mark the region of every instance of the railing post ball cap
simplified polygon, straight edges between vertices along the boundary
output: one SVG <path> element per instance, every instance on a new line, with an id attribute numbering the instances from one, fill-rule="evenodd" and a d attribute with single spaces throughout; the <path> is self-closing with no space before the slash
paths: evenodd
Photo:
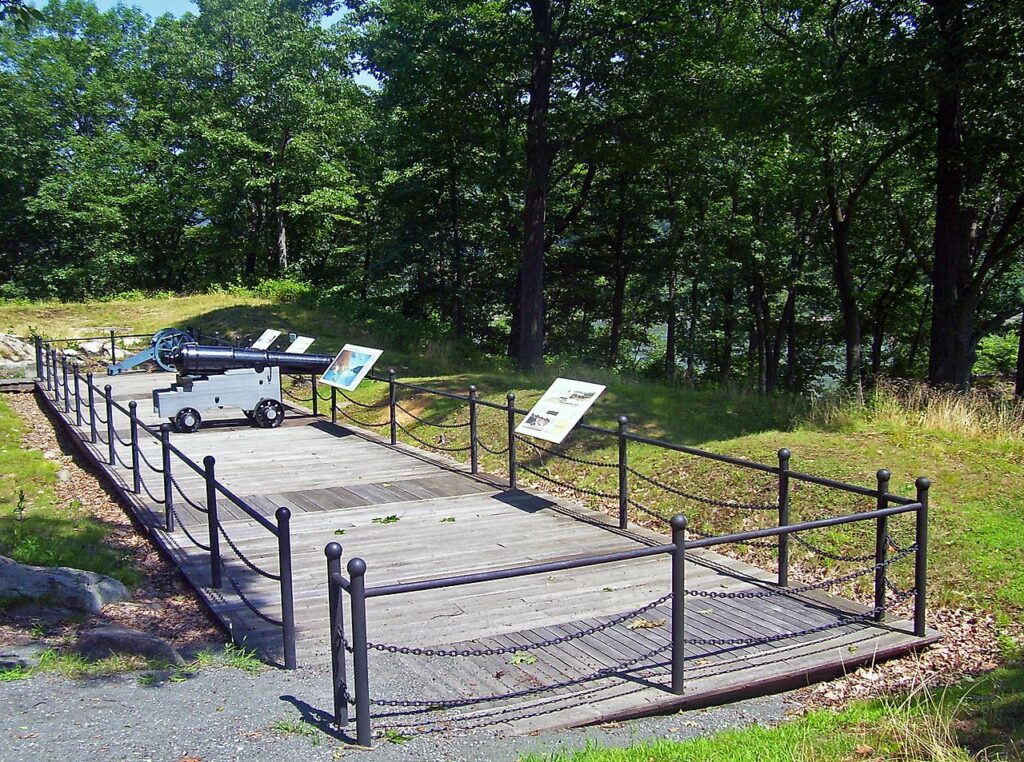
<path id="1" fill-rule="evenodd" d="M 629 420 L 626 415 L 620 415 L 617 417 L 617 421 L 620 426 L 624 426 L 628 424 Z"/>
<path id="2" fill-rule="evenodd" d="M 215 465 L 216 459 L 213 455 L 208 455 L 203 458 L 204 467 L 208 470 L 212 468 Z"/>
<path id="3" fill-rule="evenodd" d="M 104 389 L 105 393 L 109 396 L 109 395 L 112 390 L 112 386 L 109 384 L 105 384 Z"/>
<path id="4" fill-rule="evenodd" d="M 688 522 L 686 517 L 681 514 L 676 514 L 670 519 L 670 524 L 673 530 L 677 531 L 681 531 L 686 529 Z"/>
<path id="5" fill-rule="evenodd" d="M 887 469 L 881 468 L 876 473 L 876 477 L 878 481 L 886 482 L 890 480 L 891 476 L 891 472 Z"/>
<path id="6" fill-rule="evenodd" d="M 137 402 L 135 401 L 130 401 L 128 405 L 129 409 L 129 411 L 133 414 L 134 414 L 137 408 Z"/>
<path id="7" fill-rule="evenodd" d="M 291 513 L 290 509 L 284 506 L 279 506 L 275 512 L 275 515 L 279 523 L 286 522 L 291 519 Z"/>
<path id="8" fill-rule="evenodd" d="M 351 576 L 361 576 L 366 573 L 367 565 L 363 559 L 356 557 L 350 560 L 347 565 L 347 570 Z"/>
<path id="9" fill-rule="evenodd" d="M 159 429 L 162 432 L 171 432 L 172 427 L 170 423 L 165 422 L 160 424 Z"/>
<path id="10" fill-rule="evenodd" d="M 516 397 L 515 393 L 510 392 L 506 394 L 506 398 L 509 403 L 513 403 L 515 401 Z"/>
<path id="11" fill-rule="evenodd" d="M 469 386 L 469 391 L 471 395 L 476 393 L 477 389 L 476 385 L 472 384 L 470 385 Z"/>
<path id="12" fill-rule="evenodd" d="M 782 448 L 778 450 L 778 457 L 780 461 L 789 461 L 792 455 L 791 451 L 787 448 Z"/>
<path id="13" fill-rule="evenodd" d="M 920 491 L 926 491 L 930 488 L 931 484 L 931 479 L 927 477 L 917 477 L 915 484 L 916 488 Z"/>
<path id="14" fill-rule="evenodd" d="M 341 558 L 343 551 L 342 546 L 337 542 L 332 541 L 326 545 L 324 552 L 326 557 L 330 560 L 336 560 Z"/>

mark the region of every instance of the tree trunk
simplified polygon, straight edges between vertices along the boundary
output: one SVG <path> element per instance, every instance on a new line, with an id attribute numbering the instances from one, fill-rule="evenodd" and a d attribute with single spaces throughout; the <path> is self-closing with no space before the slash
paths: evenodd
<path id="1" fill-rule="evenodd" d="M 552 158 L 548 132 L 548 121 L 553 73 L 554 39 L 551 8 L 548 0 L 531 0 L 530 5 L 534 29 L 534 41 L 526 127 L 526 181 L 524 211 L 524 235 L 521 249 L 518 321 L 519 342 L 516 365 L 520 371 L 535 371 L 543 367 L 544 331 L 545 228 L 547 199 Z"/>
<path id="2" fill-rule="evenodd" d="M 624 192 L 620 192 L 619 212 L 616 227 L 614 246 L 614 284 L 610 328 L 610 350 L 608 360 L 609 367 L 613 368 L 617 365 L 619 358 L 624 315 L 624 301 L 627 275 L 625 261 L 625 246 L 626 212 L 624 208 Z"/>
<path id="3" fill-rule="evenodd" d="M 690 294 L 690 308 L 688 326 L 687 355 L 686 370 L 686 378 L 688 382 L 693 383 L 695 378 L 696 335 L 698 322 L 699 298 L 698 279 L 694 276 L 691 281 Z"/>
<path id="4" fill-rule="evenodd" d="M 973 331 L 974 305 L 964 304 L 963 293 L 970 281 L 972 268 L 969 231 L 961 205 L 964 188 L 964 165 L 961 102 L 961 83 L 965 73 L 963 38 L 964 27 L 963 10 L 960 0 L 931 0 L 938 18 L 941 46 L 938 55 L 939 85 L 936 116 L 937 135 L 936 150 L 936 212 L 934 236 L 933 305 L 929 349 L 928 379 L 931 384 L 951 384 L 959 388 L 967 388 L 973 361 L 971 343 Z"/>
<path id="5" fill-rule="evenodd" d="M 666 318 L 667 328 L 666 332 L 665 377 L 671 383 L 675 380 L 676 372 L 676 332 L 678 316 L 677 301 L 677 275 L 674 265 L 668 269 L 668 294 L 666 306 Z"/>
<path id="6" fill-rule="evenodd" d="M 1016 364 L 1015 383 L 1015 395 L 1018 397 L 1024 397 L 1024 314 L 1022 314 L 1018 329 L 1018 352 Z"/>
<path id="7" fill-rule="evenodd" d="M 730 380 L 732 361 L 734 334 L 736 323 L 733 286 L 730 286 L 723 291 L 723 318 L 722 322 L 723 342 L 719 365 L 719 380 L 723 385 Z"/>
<path id="8" fill-rule="evenodd" d="M 452 260 L 454 275 L 452 301 L 452 320 L 455 338 L 463 338 L 465 331 L 464 321 L 465 313 L 465 302 L 463 290 L 463 269 L 464 265 L 463 248 L 460 226 L 460 208 L 458 188 L 458 177 L 453 148 L 449 156 L 449 196 L 451 216 Z"/>
<path id="9" fill-rule="evenodd" d="M 274 208 L 274 212 L 276 228 L 276 241 L 275 246 L 277 270 L 284 272 L 288 266 L 287 233 L 283 210 L 281 208 L 282 198 L 279 180 L 274 180 L 272 184 L 272 201 Z"/>

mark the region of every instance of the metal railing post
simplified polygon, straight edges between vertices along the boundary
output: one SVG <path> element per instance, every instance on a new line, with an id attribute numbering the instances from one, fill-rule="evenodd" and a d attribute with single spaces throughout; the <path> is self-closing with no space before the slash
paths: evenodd
<path id="1" fill-rule="evenodd" d="M 886 581 L 887 571 L 886 564 L 888 552 L 888 516 L 880 516 L 876 521 L 875 563 L 876 567 L 874 578 L 874 607 L 875 611 L 874 620 L 883 622 L 885 615 L 886 591 Z M 877 494 L 877 509 L 882 510 L 888 507 L 888 500 L 886 496 L 888 492 L 891 474 L 887 469 L 881 469 L 876 472 Z"/>
<path id="2" fill-rule="evenodd" d="M 171 425 L 163 422 L 160 426 L 161 459 L 163 474 L 163 492 L 165 511 L 165 528 L 168 533 L 174 531 L 173 496 L 173 490 L 171 464 L 170 439 Z"/>
<path id="3" fill-rule="evenodd" d="M 625 530 L 628 526 L 628 441 L 626 437 L 628 430 L 628 418 L 624 414 L 617 418 L 618 428 L 618 474 L 619 528 Z"/>
<path id="4" fill-rule="evenodd" d="M 81 406 L 80 373 L 80 367 L 78 363 L 73 364 L 73 373 L 75 404 L 76 426 L 81 429 L 83 421 Z"/>
<path id="5" fill-rule="evenodd" d="M 34 339 L 36 370 L 36 375 L 37 379 L 42 380 L 44 377 L 43 352 L 42 347 L 42 340 L 40 336 L 36 335 Z"/>
<path id="6" fill-rule="evenodd" d="M 789 449 L 783 448 L 778 451 L 779 480 L 778 485 L 778 527 L 789 526 L 790 503 L 789 494 L 789 468 L 791 453 Z M 789 533 L 783 533 L 778 536 L 778 586 L 787 586 L 789 569 Z"/>
<path id="7" fill-rule="evenodd" d="M 112 365 L 117 362 L 116 353 L 116 344 L 115 331 L 111 330 L 109 335 L 110 339 L 110 364 Z"/>
<path id="8" fill-rule="evenodd" d="M 391 445 L 397 445 L 397 429 L 396 406 L 396 386 L 395 381 L 396 371 L 390 368 L 388 372 L 390 421 L 390 441 Z"/>
<path id="9" fill-rule="evenodd" d="M 203 460 L 205 470 L 208 531 L 210 554 L 211 587 L 219 590 L 222 586 L 222 574 L 218 531 L 219 525 L 217 505 L 217 493 L 215 473 L 215 466 L 216 460 L 214 456 L 208 455 Z"/>
<path id="10" fill-rule="evenodd" d="M 197 326 L 196 329 L 196 333 L 193 335 L 196 340 L 197 344 L 202 344 L 202 339 L 203 337 L 202 332 L 202 328 Z"/>
<path id="11" fill-rule="evenodd" d="M 104 388 L 104 393 L 106 420 L 108 447 L 108 464 L 112 466 L 115 465 L 116 459 L 116 435 L 113 418 L 113 411 L 112 388 L 108 383 Z"/>
<path id="12" fill-rule="evenodd" d="M 319 396 L 317 386 L 317 376 L 315 373 L 311 375 L 312 403 L 312 411 L 315 418 L 319 415 Z"/>
<path id="13" fill-rule="evenodd" d="M 681 695 L 684 691 L 685 635 L 685 538 L 687 521 L 684 515 L 676 514 L 671 518 L 672 540 L 674 547 L 672 553 L 671 587 L 672 593 L 671 616 L 672 638 L 671 665 L 671 689 L 674 694 Z"/>
<path id="14" fill-rule="evenodd" d="M 56 357 L 55 352 L 52 347 L 48 347 L 46 360 L 48 368 L 47 373 L 48 377 L 47 390 L 53 393 L 54 399 L 56 399 L 56 387 L 57 383 L 56 364 Z"/>
<path id="15" fill-rule="evenodd" d="M 371 746 L 371 734 L 369 688 L 365 582 L 366 563 L 360 558 L 353 558 L 348 562 L 347 569 L 349 573 L 352 621 L 352 638 L 355 705 L 357 731 L 356 736 L 357 744 L 367 748 Z"/>
<path id="16" fill-rule="evenodd" d="M 291 512 L 287 507 L 281 506 L 275 511 L 278 527 L 278 546 L 282 615 L 282 635 L 285 669 L 295 670 L 297 665 L 296 652 L 296 638 L 293 593 L 293 582 L 290 531 L 290 522 Z"/>
<path id="17" fill-rule="evenodd" d="M 337 388 L 331 385 L 331 397 L 330 401 L 331 405 L 331 420 L 332 424 L 337 424 Z"/>
<path id="18" fill-rule="evenodd" d="M 55 404 L 59 406 L 61 398 L 60 378 L 58 366 L 58 358 L 57 349 L 50 350 L 52 354 L 53 384 L 53 397 Z"/>
<path id="19" fill-rule="evenodd" d="M 131 461 L 131 465 L 133 477 L 133 491 L 137 494 L 141 492 L 141 481 L 140 460 L 138 438 L 138 432 L 137 403 L 132 400 L 129 404 L 130 439 Z"/>
<path id="20" fill-rule="evenodd" d="M 509 489 L 517 489 L 517 461 L 515 431 L 515 402 L 516 398 L 515 394 L 511 392 L 507 394 L 507 414 L 508 458 L 509 484 Z"/>
<path id="21" fill-rule="evenodd" d="M 97 419 L 95 405 L 95 396 L 94 375 L 91 371 L 86 374 L 87 392 L 87 401 L 89 412 L 90 442 L 94 444 L 98 442 Z"/>
<path id="22" fill-rule="evenodd" d="M 42 359 L 44 370 L 44 374 L 43 378 L 45 382 L 45 387 L 47 391 L 51 391 L 53 379 L 50 364 L 50 351 L 48 346 L 47 346 L 41 350 L 43 353 Z"/>
<path id="23" fill-rule="evenodd" d="M 342 546 L 336 542 L 331 542 L 326 547 L 329 603 L 330 641 L 332 666 L 334 722 L 341 727 L 347 726 L 348 720 L 346 653 L 344 631 L 344 611 L 342 589 L 334 580 L 335 575 L 341 576 L 341 559 L 343 552 Z"/>
<path id="24" fill-rule="evenodd" d="M 478 426 L 477 387 L 474 385 L 469 385 L 469 417 L 470 439 L 470 466 L 471 474 L 477 474 L 479 469 L 479 459 L 477 430 Z"/>
<path id="25" fill-rule="evenodd" d="M 61 368 L 64 404 L 64 414 L 70 414 L 70 395 L 68 379 L 68 373 L 67 360 L 66 356 L 62 354 L 61 357 Z"/>
<path id="26" fill-rule="evenodd" d="M 922 637 L 926 635 L 927 558 L 928 526 L 928 499 L 931 480 L 925 477 L 919 477 L 915 484 L 917 491 L 917 500 L 922 506 L 916 510 L 916 523 L 915 542 L 916 546 L 915 561 L 914 629 L 915 636 Z"/>

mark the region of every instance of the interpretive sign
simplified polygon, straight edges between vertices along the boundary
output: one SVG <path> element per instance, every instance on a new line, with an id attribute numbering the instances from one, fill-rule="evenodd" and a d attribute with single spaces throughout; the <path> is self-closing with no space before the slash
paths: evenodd
<path id="1" fill-rule="evenodd" d="M 517 433 L 560 444 L 605 389 L 603 385 L 563 378 L 557 378 L 545 392 L 516 429 Z"/>
<path id="2" fill-rule="evenodd" d="M 266 329 L 256 341 L 251 345 L 251 349 L 262 350 L 268 350 L 273 343 L 281 334 L 281 332 L 273 329 Z"/>
<path id="3" fill-rule="evenodd" d="M 314 339 L 310 337 L 298 336 L 293 341 L 285 350 L 286 353 L 300 354 L 305 353 L 314 341 Z"/>
<path id="4" fill-rule="evenodd" d="M 319 378 L 320 382 L 348 391 L 353 391 L 367 374 L 381 355 L 383 350 L 346 344 L 329 367 Z"/>

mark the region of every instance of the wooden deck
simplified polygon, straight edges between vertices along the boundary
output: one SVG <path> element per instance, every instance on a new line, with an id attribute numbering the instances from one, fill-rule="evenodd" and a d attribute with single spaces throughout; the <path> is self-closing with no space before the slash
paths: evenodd
<path id="1" fill-rule="evenodd" d="M 392 447 L 374 435 L 293 410 L 281 429 L 258 430 L 228 411 L 214 416 L 211 425 L 192 435 L 172 434 L 172 443 L 200 464 L 204 455 L 215 455 L 218 480 L 271 518 L 279 505 L 292 510 L 292 552 L 299 668 L 329 665 L 324 545 L 340 541 L 347 559 L 358 555 L 367 562 L 367 585 L 402 582 L 665 543 L 666 538 L 644 530 L 620 532 L 606 517 L 575 504 L 528 490 L 508 490 L 495 478 L 470 475 L 464 465 L 402 445 Z M 802 685 L 906 652 L 938 639 L 937 632 L 918 640 L 907 621 L 827 626 L 866 609 L 842 598 L 819 592 L 750 599 L 692 597 L 687 603 L 686 634 L 692 640 L 762 638 L 759 644 L 687 645 L 686 693 L 679 697 L 667 691 L 668 602 L 641 615 L 655 626 L 629 627 L 634 619 L 558 645 L 529 652 L 536 660 L 505 654 L 472 658 L 415 656 L 378 650 L 369 653 L 374 700 L 469 700 L 465 706 L 442 709 L 374 706 L 374 727 L 424 731 L 492 726 L 516 734 L 711 704 Z M 558 573 L 368 600 L 369 641 L 400 646 L 499 649 L 558 638 L 599 626 L 664 596 L 669 590 L 669 559 L 665 556 Z M 252 614 L 226 582 L 221 591 L 211 590 L 208 555 L 192 545 L 182 530 L 163 532 L 163 508 L 145 495 L 132 493 L 130 470 L 105 466 L 106 445 L 89 445 L 70 421 L 67 428 L 110 479 L 233 636 L 273 660 L 280 658 L 280 630 Z M 770 589 L 771 577 L 761 569 L 703 550 L 687 555 L 687 589 L 697 591 Z M 222 498 L 219 511 L 225 532 L 248 559 L 271 572 L 278 572 L 276 538 Z M 251 572 L 221 541 L 226 568 L 249 600 L 270 618 L 281 617 L 278 584 Z M 106 379 L 119 402 L 137 401 L 141 419 L 153 424 L 151 389 L 169 384 L 169 374 L 136 373 Z M 179 463 L 171 469 L 183 492 L 200 505 L 206 501 L 203 480 Z M 180 522 L 201 541 L 206 541 L 206 518 L 175 495 Z M 142 434 L 142 451 L 153 464 L 160 464 L 159 443 Z M 143 476 L 154 495 L 162 495 L 160 476 L 143 467 Z M 519 693 L 502 701 L 472 703 L 473 697 Z M 817 628 L 815 633 L 764 641 L 772 636 Z M 117 414 L 119 436 L 128 439 L 127 421 Z M 533 689 L 554 683 L 563 686 L 547 693 Z"/>

